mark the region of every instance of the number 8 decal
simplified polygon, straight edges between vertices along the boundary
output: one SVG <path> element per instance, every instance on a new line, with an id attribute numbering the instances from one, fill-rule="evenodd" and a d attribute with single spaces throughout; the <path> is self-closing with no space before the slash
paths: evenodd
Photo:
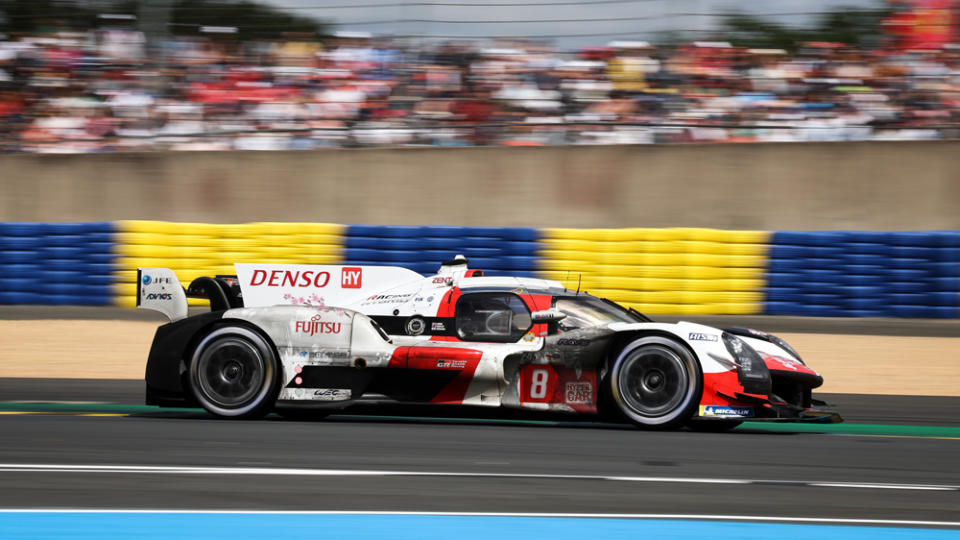
<path id="1" fill-rule="evenodd" d="M 549 372 L 543 368 L 539 368 L 532 370 L 530 390 L 529 396 L 533 399 L 542 399 L 546 397 L 549 378 Z"/>
<path id="2" fill-rule="evenodd" d="M 554 395 L 557 382 L 557 375 L 553 367 L 542 365 L 525 365 L 522 370 L 520 380 L 521 398 L 521 402 L 546 403 L 552 402 L 555 397 Z"/>

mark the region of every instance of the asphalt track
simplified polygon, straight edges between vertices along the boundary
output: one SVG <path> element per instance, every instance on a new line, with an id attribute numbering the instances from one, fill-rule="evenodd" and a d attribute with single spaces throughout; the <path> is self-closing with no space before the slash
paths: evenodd
<path id="1" fill-rule="evenodd" d="M 848 424 L 797 427 L 748 424 L 731 433 L 645 432 L 622 425 L 575 421 L 562 417 L 522 417 L 471 412 L 417 411 L 418 417 L 389 415 L 390 410 L 366 409 L 317 421 L 291 421 L 272 415 L 261 421 L 221 421 L 196 410 L 160 410 L 142 405 L 141 381 L 111 381 L 4 379 L 0 383 L 0 508 L 311 510 L 706 515 L 960 522 L 960 398 L 944 398 L 826 395 L 847 418 Z"/>
<path id="2" fill-rule="evenodd" d="M 776 425 L 748 423 L 731 433 L 645 432 L 622 425 L 485 410 L 363 408 L 318 421 L 294 421 L 272 415 L 261 421 L 220 421 L 196 409 L 160 409 L 144 406 L 142 380 L 0 379 L 0 538 L 168 538 L 171 525 L 180 537 L 250 539 L 282 534 L 286 538 L 450 538 L 510 538 L 659 537 L 682 538 L 960 538 L 960 398 L 911 396 L 819 395 L 842 413 L 847 423 L 828 425 Z M 756 321 L 741 318 L 694 318 L 711 325 L 751 325 L 777 332 L 936 336 L 959 336 L 957 321 L 830 320 L 774 317 Z M 98 308 L 31 308 L 0 308 L 0 319 L 151 319 L 152 313 Z"/>

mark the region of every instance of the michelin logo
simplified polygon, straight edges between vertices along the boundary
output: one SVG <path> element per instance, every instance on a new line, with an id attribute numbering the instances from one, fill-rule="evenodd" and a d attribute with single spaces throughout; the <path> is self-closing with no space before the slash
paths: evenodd
<path id="1" fill-rule="evenodd" d="M 700 405 L 700 416 L 738 417 L 754 417 L 754 411 L 752 407 L 742 406 L 705 405 L 704 405 Z"/>

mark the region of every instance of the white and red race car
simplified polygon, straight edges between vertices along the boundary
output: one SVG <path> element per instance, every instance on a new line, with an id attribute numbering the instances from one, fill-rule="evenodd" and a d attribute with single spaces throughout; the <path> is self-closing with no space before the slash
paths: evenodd
<path id="1" fill-rule="evenodd" d="M 468 268 L 466 259 L 460 257 L 443 264 L 436 275 L 426 277 L 401 267 L 235 264 L 237 276 L 199 277 L 185 291 L 172 270 L 142 267 L 138 273 L 138 307 L 164 312 L 171 322 L 157 329 L 146 368 L 146 403 L 163 406 L 197 405 L 221 417 L 256 417 L 294 407 L 334 411 L 362 401 L 508 407 L 617 417 L 647 428 L 730 429 L 745 420 L 839 421 L 837 414 L 820 409 L 810 391 L 823 383 L 821 375 L 807 367 L 791 346 L 772 335 L 744 328 L 718 329 L 687 322 L 659 323 L 607 300 L 564 288 L 559 282 L 517 277 L 484 277 L 482 271 Z M 188 317 L 188 297 L 208 298 L 212 311 Z"/>

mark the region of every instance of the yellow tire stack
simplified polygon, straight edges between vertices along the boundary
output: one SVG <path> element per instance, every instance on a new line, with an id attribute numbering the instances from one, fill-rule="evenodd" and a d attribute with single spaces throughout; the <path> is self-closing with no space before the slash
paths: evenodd
<path id="1" fill-rule="evenodd" d="M 341 262 L 345 226 L 337 224 L 313 223 L 278 223 L 216 224 L 149 221 L 119 221 L 117 225 L 115 249 L 116 255 L 113 294 L 117 305 L 132 307 L 136 302 L 136 267 L 162 267 L 174 269 L 185 288 L 195 277 L 236 274 L 232 263 L 241 262 L 299 264 L 337 264 Z M 190 305 L 206 305 L 204 300 L 190 300 Z"/>
<path id="2" fill-rule="evenodd" d="M 712 229 L 678 228 L 657 229 L 647 228 L 622 229 L 543 229 L 540 256 L 542 277 L 560 281 L 568 288 L 589 292 L 650 314 L 757 314 L 763 311 L 763 297 L 770 233 L 763 231 L 728 231 Z"/>

